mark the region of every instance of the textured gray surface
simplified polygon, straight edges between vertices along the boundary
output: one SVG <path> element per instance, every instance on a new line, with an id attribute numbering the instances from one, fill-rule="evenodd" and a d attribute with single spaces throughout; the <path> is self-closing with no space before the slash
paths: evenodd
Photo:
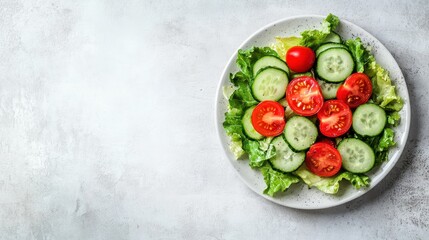
<path id="1" fill-rule="evenodd" d="M 215 2 L 179 1 L 172 3 L 165 1 L 20 1 L 0 1 L 0 239 L 274 239 L 279 238 L 300 239 L 344 237 L 348 239 L 428 239 L 429 230 L 429 183 L 428 176 L 429 106 L 428 102 L 429 74 L 429 5 L 424 1 L 385 1 L 352 3 L 348 1 L 286 1 L 263 2 L 257 1 Z M 255 30 L 277 19 L 300 14 L 326 14 L 330 12 L 359 25 L 383 42 L 397 60 L 405 75 L 410 93 L 413 115 L 409 141 L 402 157 L 387 178 L 368 194 L 345 205 L 320 211 L 301 211 L 278 206 L 256 195 L 243 184 L 223 154 L 214 129 L 214 95 L 221 71 L 235 48 Z"/>

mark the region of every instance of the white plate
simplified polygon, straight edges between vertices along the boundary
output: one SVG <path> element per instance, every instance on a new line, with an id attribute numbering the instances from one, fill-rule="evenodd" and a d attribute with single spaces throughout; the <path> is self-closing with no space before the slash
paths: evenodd
<path id="1" fill-rule="evenodd" d="M 390 171 L 394 166 L 398 160 L 405 146 L 408 136 L 410 124 L 410 107 L 408 91 L 403 75 L 396 61 L 387 49 L 373 36 L 361 28 L 342 19 L 337 32 L 345 39 L 360 37 L 364 44 L 370 45 L 373 53 L 378 63 L 389 71 L 393 82 L 397 89 L 398 93 L 404 101 L 404 106 L 400 113 L 402 119 L 400 125 L 395 128 L 395 138 L 397 145 L 389 151 L 389 160 L 367 174 L 371 179 L 371 184 L 369 188 L 358 190 L 354 189 L 350 184 L 341 184 L 339 192 L 335 195 L 326 194 L 315 188 L 310 189 L 303 183 L 297 184 L 293 184 L 286 192 L 279 194 L 272 198 L 262 193 L 266 186 L 262 174 L 258 171 L 250 168 L 247 160 L 235 160 L 229 149 L 229 139 L 222 126 L 224 119 L 224 114 L 227 109 L 227 101 L 223 96 L 222 91 L 222 87 L 226 85 L 230 85 L 229 78 L 229 74 L 238 71 L 235 63 L 237 50 L 231 57 L 224 70 L 218 86 L 215 108 L 216 125 L 220 140 L 227 157 L 245 183 L 254 191 L 258 194 L 271 201 L 284 206 L 301 209 L 321 209 L 336 206 L 350 201 L 364 194 L 379 183 Z M 245 49 L 254 46 L 268 46 L 275 41 L 275 36 L 299 36 L 301 32 L 305 30 L 319 28 L 324 16 L 311 16 L 300 16 L 283 19 L 265 26 L 247 39 L 238 49 Z"/>

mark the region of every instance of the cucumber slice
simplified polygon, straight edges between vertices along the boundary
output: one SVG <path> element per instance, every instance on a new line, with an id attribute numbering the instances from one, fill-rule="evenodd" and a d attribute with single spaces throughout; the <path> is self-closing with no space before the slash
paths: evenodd
<path id="1" fill-rule="evenodd" d="M 354 70 L 354 63 L 353 58 L 349 51 L 343 48 L 339 48 L 330 48 L 320 53 L 317 59 L 316 66 L 316 72 L 318 77 L 326 81 L 336 83 L 344 81 Z"/>
<path id="2" fill-rule="evenodd" d="M 354 131 L 358 134 L 362 136 L 376 136 L 380 134 L 383 130 L 386 124 L 387 120 L 386 113 L 382 108 L 377 105 L 369 103 L 371 104 L 365 104 L 361 105 L 354 111 L 353 116 L 353 120 L 352 126 Z"/>
<path id="3" fill-rule="evenodd" d="M 304 76 L 313 77 L 313 74 L 310 72 L 306 72 L 304 73 L 296 73 L 292 74 L 291 80 L 292 79 L 294 79 L 295 78 Z"/>
<path id="4" fill-rule="evenodd" d="M 284 97 L 286 91 L 286 87 L 288 83 L 288 77 L 286 72 L 280 69 L 271 67 L 268 67 L 261 70 L 256 76 L 252 85 L 252 91 L 253 95 L 257 100 L 261 101 L 268 100 L 277 101 Z"/>
<path id="5" fill-rule="evenodd" d="M 354 138 L 347 138 L 342 140 L 337 148 L 342 158 L 342 167 L 348 171 L 355 173 L 363 173 L 367 172 L 373 168 L 375 161 L 375 155 L 373 149 L 369 145 L 362 141 L 358 139 Z"/>
<path id="6" fill-rule="evenodd" d="M 286 126 L 284 131 L 284 135 L 287 142 L 294 151 L 302 151 L 307 149 L 315 142 L 318 135 L 318 130 L 314 123 L 305 117 L 299 116 L 294 116 L 287 121 Z"/>
<path id="7" fill-rule="evenodd" d="M 317 58 L 317 55 L 318 57 L 320 53 L 328 49 L 333 48 L 343 48 L 347 50 L 348 48 L 347 46 L 340 43 L 334 43 L 331 42 L 323 44 L 317 48 L 315 52 Z"/>
<path id="8" fill-rule="evenodd" d="M 327 43 L 331 42 L 332 43 L 341 43 L 342 41 L 342 40 L 339 34 L 335 33 L 336 32 L 332 32 L 325 38 L 324 42 Z"/>
<path id="9" fill-rule="evenodd" d="M 300 167 L 304 161 L 305 159 L 305 152 L 294 152 L 288 145 L 285 141 L 282 136 L 279 136 L 274 139 L 272 143 L 274 146 L 276 150 L 276 154 L 273 158 L 269 159 L 272 164 L 273 168 L 285 172 L 290 172 L 294 171 Z"/>
<path id="10" fill-rule="evenodd" d="M 254 129 L 251 119 L 252 113 L 256 106 L 253 106 L 246 110 L 242 118 L 242 121 L 244 132 L 248 137 L 255 140 L 259 140 L 263 138 L 264 136 L 259 133 Z"/>
<path id="11" fill-rule="evenodd" d="M 317 80 L 321 89 L 322 94 L 325 100 L 326 99 L 332 99 L 336 98 L 337 91 L 339 87 L 340 87 L 342 83 L 331 83 L 321 80 Z"/>
<path id="12" fill-rule="evenodd" d="M 261 69 L 268 67 L 275 67 L 280 69 L 284 71 L 289 75 L 290 73 L 290 71 L 288 67 L 284 61 L 276 57 L 272 56 L 264 56 L 256 61 L 253 67 L 253 76 L 256 76 Z"/>

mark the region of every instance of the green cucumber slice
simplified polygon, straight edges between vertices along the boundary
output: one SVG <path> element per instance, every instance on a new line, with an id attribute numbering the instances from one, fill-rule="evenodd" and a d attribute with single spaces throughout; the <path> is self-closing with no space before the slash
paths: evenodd
<path id="1" fill-rule="evenodd" d="M 299 116 L 294 116 L 289 119 L 286 124 L 284 132 L 284 135 L 287 142 L 294 151 L 302 151 L 307 149 L 315 142 L 318 135 L 318 130 L 314 123 L 305 117 Z"/>
<path id="2" fill-rule="evenodd" d="M 278 170 L 285 172 L 293 172 L 301 166 L 305 159 L 305 152 L 294 152 L 285 141 L 282 136 L 280 136 L 275 138 L 272 142 L 276 150 L 276 154 L 270 161 L 273 167 Z"/>
<path id="3" fill-rule="evenodd" d="M 370 103 L 368 104 L 363 104 L 356 108 L 353 114 L 352 125 L 354 131 L 358 134 L 362 136 L 370 136 L 370 137 L 379 135 L 383 130 L 386 124 L 387 120 L 386 113 L 382 108 L 374 104 Z"/>
<path id="4" fill-rule="evenodd" d="M 268 67 L 275 67 L 280 69 L 284 71 L 289 75 L 290 73 L 290 71 L 288 67 L 284 61 L 276 57 L 272 56 L 264 56 L 256 61 L 253 67 L 253 76 L 256 76 L 261 69 Z"/>
<path id="5" fill-rule="evenodd" d="M 245 134 L 250 138 L 256 140 L 261 140 L 264 136 L 259 133 L 254 129 L 251 119 L 252 113 L 256 106 L 253 106 L 246 110 L 242 118 L 243 129 Z"/>
<path id="6" fill-rule="evenodd" d="M 280 69 L 271 67 L 267 67 L 259 72 L 256 76 L 252 85 L 252 91 L 253 95 L 257 100 L 262 101 L 268 100 L 277 101 L 281 99 L 281 98 L 285 96 L 286 87 L 288 83 L 288 77 L 286 72 Z"/>
<path id="7" fill-rule="evenodd" d="M 352 56 L 349 51 L 343 48 L 330 48 L 322 52 L 321 52 L 316 61 L 316 73 L 320 79 L 330 82 L 337 83 L 344 81 L 353 71 L 354 69 L 354 61 Z"/>
<path id="8" fill-rule="evenodd" d="M 342 167 L 348 171 L 355 173 L 363 173 L 367 172 L 373 168 L 375 161 L 375 155 L 373 149 L 369 145 L 362 141 L 358 139 L 354 138 L 347 138 L 342 140 L 338 146 L 338 150 L 342 158 Z"/>

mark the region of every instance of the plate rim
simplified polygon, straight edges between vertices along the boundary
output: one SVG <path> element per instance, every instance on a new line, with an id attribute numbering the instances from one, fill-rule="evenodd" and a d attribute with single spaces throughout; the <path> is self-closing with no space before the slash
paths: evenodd
<path id="1" fill-rule="evenodd" d="M 400 159 L 407 144 L 410 130 L 411 118 L 411 107 L 408 88 L 405 78 L 399 65 L 391 53 L 384 45 L 384 44 L 371 34 L 359 26 L 347 20 L 341 19 L 340 21 L 352 26 L 358 29 L 377 41 L 384 52 L 385 52 L 394 60 L 393 64 L 395 68 L 399 69 L 400 76 L 404 82 L 404 91 L 407 96 L 401 96 L 402 98 L 406 97 L 407 101 L 403 106 L 407 108 L 406 117 L 405 130 L 403 134 L 405 137 L 404 144 L 400 146 L 396 155 L 387 161 L 390 163 L 389 167 L 385 169 L 379 174 L 380 178 L 375 183 L 371 182 L 370 186 L 363 191 L 356 190 L 356 193 L 346 198 L 341 199 L 333 204 L 321 204 L 318 206 L 307 206 L 291 205 L 262 193 L 247 181 L 244 178 L 239 172 L 232 161 L 238 161 L 230 158 L 227 153 L 228 150 L 225 145 L 221 136 L 223 128 L 220 128 L 218 111 L 219 105 L 219 97 L 223 96 L 222 92 L 223 80 L 228 73 L 227 70 L 237 56 L 238 50 L 243 48 L 252 38 L 269 28 L 286 21 L 297 20 L 295 19 L 318 18 L 322 20 L 327 16 L 312 14 L 307 15 L 297 15 L 279 19 L 263 26 L 253 33 L 241 43 L 239 47 L 237 48 L 229 59 L 223 70 L 217 86 L 214 109 L 215 111 L 215 127 L 217 134 L 219 143 L 221 144 L 224 154 L 241 180 L 243 182 L 254 192 L 258 195 L 270 201 L 283 206 L 297 209 L 310 210 L 314 210 L 330 208 L 344 204 L 362 196 L 377 186 L 391 171 Z"/>

